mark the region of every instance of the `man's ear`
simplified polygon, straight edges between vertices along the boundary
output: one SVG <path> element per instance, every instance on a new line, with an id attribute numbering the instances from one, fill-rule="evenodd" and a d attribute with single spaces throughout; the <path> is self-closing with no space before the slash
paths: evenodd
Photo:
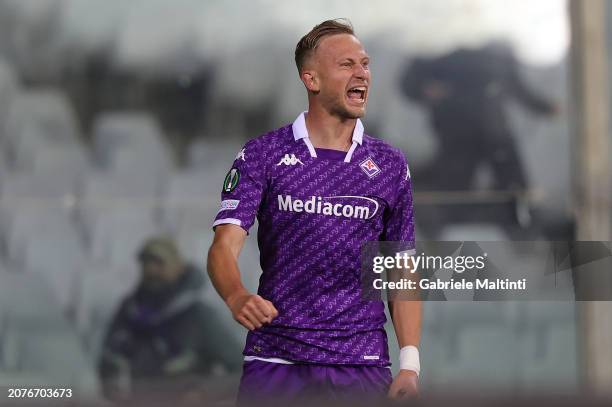
<path id="1" fill-rule="evenodd" d="M 317 73 L 313 70 L 305 70 L 300 74 L 303 83 L 309 92 L 318 93 L 320 89 L 319 80 Z"/>

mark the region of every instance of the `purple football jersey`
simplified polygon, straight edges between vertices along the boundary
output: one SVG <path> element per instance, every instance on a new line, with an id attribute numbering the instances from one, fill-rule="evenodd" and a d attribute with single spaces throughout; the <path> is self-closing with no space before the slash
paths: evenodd
<path id="1" fill-rule="evenodd" d="M 362 122 L 358 120 L 353 133 L 352 146 L 348 152 L 314 148 L 308 137 L 303 112 L 294 123 L 248 141 L 238 154 L 223 183 L 222 203 L 213 225 L 232 223 L 248 231 L 258 217 L 258 242 L 262 272 L 257 293 L 274 304 L 280 313 L 272 322 L 248 333 L 244 355 L 265 358 L 276 358 L 305 363 L 389 366 L 384 302 L 363 300 L 361 292 L 360 249 L 365 242 L 383 240 L 408 242 L 408 248 L 414 248 L 414 230 L 411 180 L 407 163 L 402 152 L 383 141 L 364 134 Z"/>

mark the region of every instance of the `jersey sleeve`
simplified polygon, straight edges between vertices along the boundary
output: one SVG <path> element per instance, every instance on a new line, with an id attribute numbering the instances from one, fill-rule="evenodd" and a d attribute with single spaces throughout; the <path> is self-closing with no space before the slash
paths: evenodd
<path id="1" fill-rule="evenodd" d="M 415 239 L 412 183 L 409 168 L 405 158 L 401 153 L 401 167 L 400 174 L 397 179 L 397 195 L 394 206 L 390 210 L 385 220 L 385 224 L 383 234 L 381 240 L 388 241 L 401 242 L 402 251 L 406 251 L 410 254 L 415 254 Z"/>
<path id="2" fill-rule="evenodd" d="M 265 182 L 265 170 L 261 153 L 255 140 L 251 140 L 239 151 L 231 167 L 224 178 L 222 186 L 220 207 L 212 225 L 213 231 L 216 226 L 223 224 L 234 224 L 243 228 L 248 233 L 255 220 L 262 198 Z"/>

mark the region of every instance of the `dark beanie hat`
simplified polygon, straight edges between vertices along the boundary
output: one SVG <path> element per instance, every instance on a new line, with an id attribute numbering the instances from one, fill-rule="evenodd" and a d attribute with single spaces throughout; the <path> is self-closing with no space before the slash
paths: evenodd
<path id="1" fill-rule="evenodd" d="M 163 236 L 156 236 L 148 239 L 143 245 L 138 254 L 139 258 L 146 256 L 153 256 L 163 260 L 166 264 L 174 266 L 180 266 L 183 262 L 182 257 L 174 241 L 170 238 Z"/>

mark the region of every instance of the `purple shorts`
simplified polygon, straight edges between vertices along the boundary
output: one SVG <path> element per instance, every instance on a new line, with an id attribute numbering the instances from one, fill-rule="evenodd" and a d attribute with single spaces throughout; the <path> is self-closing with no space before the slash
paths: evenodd
<path id="1" fill-rule="evenodd" d="M 243 371 L 238 394 L 237 406 L 246 406 L 273 401 L 291 401 L 297 403 L 316 400 L 324 403 L 332 401 L 340 401 L 384 399 L 392 379 L 391 370 L 386 367 L 303 364 L 283 364 L 255 360 L 244 362 Z"/>

